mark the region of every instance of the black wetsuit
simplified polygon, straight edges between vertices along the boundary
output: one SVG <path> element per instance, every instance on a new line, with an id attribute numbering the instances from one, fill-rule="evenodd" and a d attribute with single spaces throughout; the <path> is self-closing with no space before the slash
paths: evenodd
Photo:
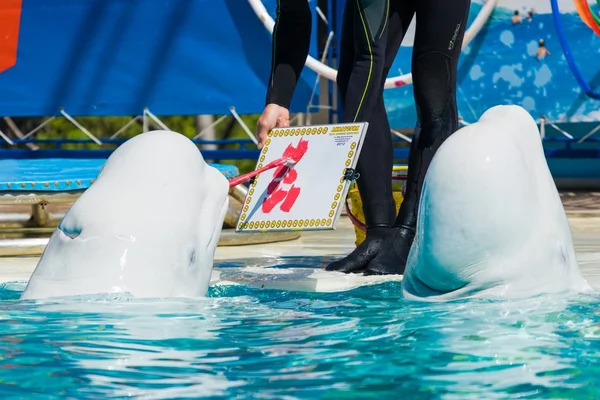
<path id="1" fill-rule="evenodd" d="M 366 240 L 348 256 L 329 265 L 328 270 L 374 274 L 403 273 L 407 257 L 414 238 L 420 196 L 425 173 L 434 154 L 444 140 L 459 128 L 456 101 L 456 71 L 471 0 L 347 0 L 344 12 L 341 43 L 340 62 L 337 80 L 343 106 L 343 122 L 368 121 L 369 125 L 357 167 L 360 177 L 358 181 L 367 229 Z M 391 184 L 393 153 L 390 128 L 383 100 L 383 85 L 409 24 L 415 14 L 417 19 L 412 59 L 413 88 L 418 120 L 411 145 L 405 198 L 396 217 Z M 310 36 L 310 11 L 306 0 L 279 0 L 278 19 L 274 33 L 274 61 L 267 101 L 287 107 L 306 58 Z"/>
<path id="2" fill-rule="evenodd" d="M 310 8 L 307 0 L 278 0 L 277 15 L 273 33 L 272 50 L 272 66 L 267 93 L 266 104 L 276 104 L 289 109 L 292 97 L 309 52 L 312 24 L 312 17 Z"/>

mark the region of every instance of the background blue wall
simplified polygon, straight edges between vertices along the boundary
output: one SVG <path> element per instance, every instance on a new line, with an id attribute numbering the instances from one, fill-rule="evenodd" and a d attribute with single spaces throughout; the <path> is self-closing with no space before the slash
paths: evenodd
<path id="1" fill-rule="evenodd" d="M 0 74 L 0 116 L 35 116 L 58 115 L 61 107 L 73 115 L 139 115 L 144 107 L 159 115 L 225 114 L 232 105 L 242 114 L 259 113 L 263 107 L 271 61 L 271 37 L 245 0 L 23 0 L 17 65 Z M 544 115 L 553 122 L 600 121 L 600 102 L 585 97 L 568 67 L 557 39 L 547 0 L 500 0 L 500 5 L 487 25 L 463 53 L 458 70 L 459 87 L 457 97 L 461 116 L 467 121 L 474 121 L 488 108 L 498 104 L 520 104 L 537 118 Z M 573 10 L 572 0 L 559 0 L 565 30 L 575 58 L 584 76 L 594 88 L 600 83 L 600 39 L 584 24 Z M 394 128 L 412 128 L 416 122 L 412 85 L 385 91 L 385 100 L 391 124 Z M 306 67 L 292 103 L 292 112 L 303 112 L 311 95 L 315 74 Z M 409 43 L 400 49 L 392 70 L 393 75 L 409 72 L 412 48 Z M 335 28 L 339 40 L 341 13 L 345 0 L 327 0 L 332 23 L 327 29 Z M 523 13 L 533 6 L 536 10 L 534 18 L 517 25 L 510 23 L 515 7 Z M 544 39 L 551 55 L 544 60 L 535 58 L 538 39 Z M 318 57 L 316 42 L 317 25 L 322 27 L 314 12 L 312 56 Z M 471 22 L 482 8 L 482 0 L 473 0 L 469 18 Z M 263 0 L 273 17 L 277 0 Z M 316 2 L 308 2 L 314 11 Z"/>
<path id="2" fill-rule="evenodd" d="M 564 122 L 600 121 L 600 101 L 590 99 L 583 93 L 568 66 L 558 39 L 550 10 L 549 0 L 500 0 L 499 5 L 484 28 L 464 51 L 459 62 L 457 99 L 460 114 L 466 121 L 473 122 L 487 109 L 499 104 L 518 104 L 528 110 L 536 119 L 544 115 L 551 121 Z M 574 8 L 572 0 L 559 0 L 561 19 L 574 58 L 583 75 L 592 88 L 600 89 L 600 38 L 582 22 Z M 385 100 L 391 126 L 398 128 L 413 127 L 416 122 L 412 85 L 385 91 Z M 398 71 L 410 72 L 412 47 L 402 46 L 389 75 L 399 75 Z M 535 58 L 539 39 L 544 40 L 551 55 L 542 60 Z M 473 0 L 470 11 L 469 25 L 482 8 L 482 0 Z M 511 18 L 515 9 L 519 10 L 523 19 L 523 23 L 512 25 Z M 525 12 L 532 7 L 537 11 L 531 20 L 525 19 Z M 597 13 L 597 5 L 591 6 Z"/>
<path id="3" fill-rule="evenodd" d="M 271 36 L 254 14 L 247 1 L 238 0 L 23 0 L 17 63 L 14 67 L 0 74 L 0 116 L 41 116 L 58 115 L 62 106 L 70 115 L 139 115 L 145 106 L 158 115 L 226 114 L 233 105 L 240 114 L 260 113 L 263 107 L 271 63 Z M 305 111 L 316 75 L 306 68 L 294 97 L 292 111 Z M 276 0 L 267 0 L 263 3 L 274 17 Z M 316 52 L 313 39 L 312 55 Z"/>

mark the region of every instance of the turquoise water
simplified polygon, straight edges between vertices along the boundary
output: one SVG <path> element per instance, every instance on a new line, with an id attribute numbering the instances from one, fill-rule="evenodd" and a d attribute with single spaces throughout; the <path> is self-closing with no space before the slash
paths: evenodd
<path id="1" fill-rule="evenodd" d="M 190 398 L 257 399 L 367 398 L 454 399 L 532 398 L 592 399 L 600 397 L 600 296 L 544 297 L 512 302 L 462 301 L 441 304 L 411 303 L 400 298 L 400 284 L 394 283 L 365 287 L 344 293 L 316 294 L 253 289 L 237 286 L 211 288 L 209 298 L 198 300 L 144 300 L 104 297 L 18 302 L 24 282 L 4 284 L 0 289 L 0 398 L 137 398 L 160 399 Z M 321 261 L 317 259 L 308 258 L 292 262 L 315 265 Z"/>

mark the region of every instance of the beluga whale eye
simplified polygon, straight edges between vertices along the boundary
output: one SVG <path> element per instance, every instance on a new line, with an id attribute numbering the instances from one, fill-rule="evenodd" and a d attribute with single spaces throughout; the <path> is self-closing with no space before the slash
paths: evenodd
<path id="1" fill-rule="evenodd" d="M 68 237 L 72 239 L 76 239 L 81 233 L 81 228 L 75 227 L 74 227 L 70 229 L 65 228 L 62 224 L 58 224 L 60 225 L 56 228 Z"/>
<path id="2" fill-rule="evenodd" d="M 195 263 L 196 259 L 196 251 L 194 250 L 193 249 L 190 255 L 190 265 L 193 265 Z"/>

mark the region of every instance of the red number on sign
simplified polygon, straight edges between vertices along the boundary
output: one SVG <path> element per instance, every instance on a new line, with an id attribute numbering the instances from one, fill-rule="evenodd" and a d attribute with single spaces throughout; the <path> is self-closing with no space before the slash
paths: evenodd
<path id="1" fill-rule="evenodd" d="M 269 213 L 281 202 L 280 210 L 284 212 L 290 212 L 297 199 L 301 192 L 301 188 L 294 185 L 298 175 L 297 171 L 287 166 L 280 166 L 273 173 L 273 179 L 267 188 L 267 196 L 263 202 L 261 210 L 265 213 Z M 290 144 L 281 156 L 291 158 L 295 163 L 299 162 L 305 154 L 308 148 L 308 141 L 301 139 L 296 147 Z M 279 187 L 283 183 L 284 188 Z M 284 187 L 290 185 L 289 189 Z"/>

